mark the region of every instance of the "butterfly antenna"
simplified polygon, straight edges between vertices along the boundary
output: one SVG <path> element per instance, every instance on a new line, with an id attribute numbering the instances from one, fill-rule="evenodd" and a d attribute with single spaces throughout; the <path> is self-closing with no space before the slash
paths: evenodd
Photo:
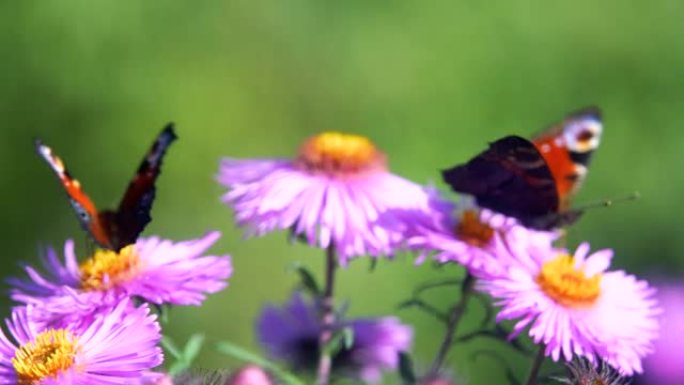
<path id="1" fill-rule="evenodd" d="M 633 192 L 625 195 L 610 199 L 599 200 L 599 201 L 588 202 L 584 204 L 576 206 L 573 210 L 583 211 L 584 210 L 597 208 L 604 207 L 609 207 L 617 203 L 620 203 L 634 201 L 642 197 L 638 191 Z"/>

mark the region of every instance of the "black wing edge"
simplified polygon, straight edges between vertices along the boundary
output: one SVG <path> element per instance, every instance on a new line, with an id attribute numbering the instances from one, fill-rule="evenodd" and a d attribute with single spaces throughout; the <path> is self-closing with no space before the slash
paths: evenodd
<path id="1" fill-rule="evenodd" d="M 160 133 L 143 159 L 128 187 L 120 203 L 116 213 L 116 224 L 119 235 L 119 243 L 121 247 L 135 242 L 138 236 L 152 219 L 150 213 L 156 194 L 155 182 L 161 171 L 162 162 L 168 148 L 178 137 L 175 132 L 174 123 L 168 123 Z"/>

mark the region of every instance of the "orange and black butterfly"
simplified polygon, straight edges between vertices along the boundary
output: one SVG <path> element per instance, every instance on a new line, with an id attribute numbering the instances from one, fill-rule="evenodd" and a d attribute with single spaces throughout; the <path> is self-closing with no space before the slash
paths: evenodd
<path id="1" fill-rule="evenodd" d="M 515 218 L 527 227 L 546 230 L 571 224 L 581 216 L 582 210 L 570 209 L 570 200 L 584 180 L 593 151 L 598 147 L 603 129 L 600 110 L 594 106 L 571 114 L 561 121 L 530 140 L 517 136 L 508 136 L 491 143 L 489 147 L 466 163 L 443 171 L 443 178 L 455 191 L 473 195 L 479 205 Z"/>
<path id="2" fill-rule="evenodd" d="M 36 151 L 50 166 L 61 182 L 75 211 L 82 226 L 100 247 L 117 251 L 130 244 L 134 243 L 140 234 L 151 219 L 150 213 L 155 195 L 155 182 L 160 172 L 161 163 L 167 149 L 172 142 L 177 139 L 173 129 L 173 124 L 168 124 L 161 132 L 144 158 L 128 187 L 116 210 L 98 211 L 90 198 L 82 191 L 80 183 L 70 175 L 61 159 L 53 153 L 52 149 L 39 140 L 35 142 Z"/>

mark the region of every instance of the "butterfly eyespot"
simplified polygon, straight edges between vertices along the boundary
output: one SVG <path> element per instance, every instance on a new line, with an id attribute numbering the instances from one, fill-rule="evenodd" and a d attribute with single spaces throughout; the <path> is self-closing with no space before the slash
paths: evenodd
<path id="1" fill-rule="evenodd" d="M 87 223 L 90 222 L 91 218 L 90 214 L 87 211 L 83 206 L 76 201 L 74 200 L 70 200 L 71 204 L 80 220 Z"/>
<path id="2" fill-rule="evenodd" d="M 583 130 L 577 137 L 577 141 L 580 142 L 584 143 L 589 141 L 593 139 L 594 138 L 594 134 L 592 131 L 588 130 Z"/>

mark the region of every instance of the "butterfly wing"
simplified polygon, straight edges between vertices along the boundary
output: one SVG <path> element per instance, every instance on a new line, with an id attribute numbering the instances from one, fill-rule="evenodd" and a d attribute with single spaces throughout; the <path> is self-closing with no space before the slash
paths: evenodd
<path id="1" fill-rule="evenodd" d="M 151 219 L 150 211 L 155 197 L 155 182 L 160 173 L 160 169 L 164 155 L 172 142 L 177 139 L 172 122 L 169 123 L 160 133 L 143 159 L 138 169 L 130 183 L 117 209 L 114 222 L 116 237 L 113 248 L 117 250 L 127 245 L 134 243 L 140 234 Z"/>
<path id="2" fill-rule="evenodd" d="M 557 225 L 558 219 L 559 198 L 551 171 L 542 155 L 531 141 L 518 136 L 507 136 L 490 144 L 489 148 L 465 163 L 443 171 L 443 178 L 454 191 L 475 196 L 478 205 L 515 218 L 528 227 L 539 228 L 549 228 Z"/>
<path id="3" fill-rule="evenodd" d="M 563 121 L 550 127 L 533 138 L 533 142 L 546 161 L 556 182 L 557 191 L 561 201 L 561 209 L 567 209 L 569 205 L 569 200 L 578 190 L 586 176 L 591 156 L 600 143 L 601 135 L 603 130 L 600 110 L 596 107 L 589 107 L 568 115 Z"/>
<path id="4" fill-rule="evenodd" d="M 82 190 L 79 181 L 73 178 L 67 170 L 61 158 L 54 154 L 51 148 L 44 144 L 40 140 L 36 140 L 35 145 L 36 151 L 48 164 L 59 179 L 82 226 L 96 243 L 105 248 L 111 248 L 111 240 L 104 224 L 100 218 L 93 202 Z"/>

